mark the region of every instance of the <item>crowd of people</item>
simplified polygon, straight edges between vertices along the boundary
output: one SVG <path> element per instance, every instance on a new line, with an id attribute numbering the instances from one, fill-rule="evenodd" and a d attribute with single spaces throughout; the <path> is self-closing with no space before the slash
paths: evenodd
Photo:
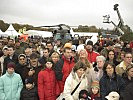
<path id="1" fill-rule="evenodd" d="M 105 39 L 100 39 L 94 44 L 92 40 L 84 38 L 69 40 L 66 43 L 62 44 L 61 40 L 54 41 L 52 38 L 48 39 L 44 39 L 40 38 L 38 39 L 30 37 L 26 40 L 23 38 L 17 38 L 13 39 L 9 37 L 0 38 L 0 100 L 132 100 L 133 94 L 132 90 L 133 90 L 133 42 L 127 42 L 117 39 L 113 40 L 109 38 Z"/>

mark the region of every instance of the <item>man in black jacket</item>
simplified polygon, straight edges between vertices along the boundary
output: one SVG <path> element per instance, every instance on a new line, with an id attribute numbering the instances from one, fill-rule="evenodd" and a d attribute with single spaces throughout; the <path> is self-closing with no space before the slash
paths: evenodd
<path id="1" fill-rule="evenodd" d="M 132 82 L 128 84 L 130 85 L 127 85 L 127 88 L 126 86 L 123 96 L 124 94 L 123 99 L 124 100 L 133 100 L 133 78 L 132 79 L 131 78 Z"/>
<path id="2" fill-rule="evenodd" d="M 4 64 L 3 73 L 4 74 L 5 74 L 7 69 L 7 64 L 10 62 L 14 62 L 16 65 L 18 62 L 18 55 L 14 53 L 15 51 L 13 46 L 8 46 L 8 55 L 9 56 L 5 57 L 4 62 L 3 66 Z"/>
<path id="3" fill-rule="evenodd" d="M 44 66 L 45 66 L 46 60 L 49 56 L 50 52 L 48 48 L 44 48 L 43 52 L 43 56 L 40 58 L 38 59 L 40 60 L 38 60 L 41 65 Z"/>

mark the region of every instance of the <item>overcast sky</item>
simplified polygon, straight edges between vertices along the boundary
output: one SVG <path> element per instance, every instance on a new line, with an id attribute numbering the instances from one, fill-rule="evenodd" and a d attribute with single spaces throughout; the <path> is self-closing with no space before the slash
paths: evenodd
<path id="1" fill-rule="evenodd" d="M 103 15 L 110 14 L 110 20 L 114 21 L 117 25 L 118 21 L 118 17 L 116 11 L 113 10 L 113 5 L 117 3 L 119 4 L 119 7 L 118 8 L 122 17 L 123 21 L 124 19 L 124 24 L 126 24 L 130 26 L 133 30 L 133 16 L 132 12 L 133 8 L 133 0 L 0 0 L 0 20 L 4 20 L 4 22 L 8 23 L 12 23 L 29 24 L 35 26 L 48 25 L 65 24 L 78 26 L 79 25 L 87 25 L 89 26 L 94 25 L 98 27 L 99 28 L 109 28 L 109 29 L 113 28 L 113 25 L 112 24 L 108 24 L 102 23 L 103 21 Z"/>

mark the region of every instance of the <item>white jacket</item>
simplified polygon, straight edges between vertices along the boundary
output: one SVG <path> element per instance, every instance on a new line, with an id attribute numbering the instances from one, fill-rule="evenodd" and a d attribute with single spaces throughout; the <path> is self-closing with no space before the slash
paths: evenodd
<path id="1" fill-rule="evenodd" d="M 75 73 L 72 71 L 67 78 L 65 82 L 65 84 L 63 94 L 63 98 L 64 96 L 65 100 L 78 100 L 79 92 L 84 89 L 87 90 L 88 86 L 88 82 L 87 77 L 83 74 L 81 78 L 79 79 L 77 74 L 75 71 Z M 71 94 L 72 92 L 79 83 L 81 81 L 80 85 L 79 86 L 76 90 L 72 96 Z"/>

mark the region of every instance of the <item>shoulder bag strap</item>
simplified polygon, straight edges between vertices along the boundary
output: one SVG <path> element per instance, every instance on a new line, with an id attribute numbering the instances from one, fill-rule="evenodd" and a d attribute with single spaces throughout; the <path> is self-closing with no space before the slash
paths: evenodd
<path id="1" fill-rule="evenodd" d="M 76 91 L 79 86 L 81 82 L 81 80 L 79 83 L 72 92 L 71 95 L 73 95 L 75 91 Z"/>

